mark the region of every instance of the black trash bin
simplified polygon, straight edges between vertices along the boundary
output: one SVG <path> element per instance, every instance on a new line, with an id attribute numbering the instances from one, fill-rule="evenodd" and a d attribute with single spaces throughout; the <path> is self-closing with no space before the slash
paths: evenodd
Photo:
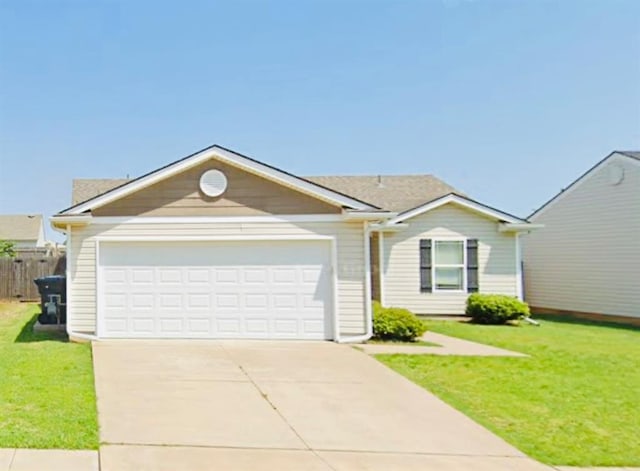
<path id="1" fill-rule="evenodd" d="M 37 286 L 41 297 L 41 313 L 38 317 L 40 324 L 55 324 L 59 322 L 62 324 L 66 323 L 66 277 L 61 275 L 53 275 L 35 279 L 34 282 Z"/>

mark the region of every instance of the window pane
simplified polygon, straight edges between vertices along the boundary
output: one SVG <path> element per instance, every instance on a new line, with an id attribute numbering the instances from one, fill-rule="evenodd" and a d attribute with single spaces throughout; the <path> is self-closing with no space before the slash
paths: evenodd
<path id="1" fill-rule="evenodd" d="M 462 241 L 436 241 L 435 246 L 435 264 L 448 264 L 453 265 L 457 264 L 462 265 L 464 260 L 463 251 L 464 245 Z"/>
<path id="2" fill-rule="evenodd" d="M 437 289 L 442 289 L 461 290 L 463 287 L 463 268 L 435 268 L 435 276 L 436 280 L 435 284 Z"/>

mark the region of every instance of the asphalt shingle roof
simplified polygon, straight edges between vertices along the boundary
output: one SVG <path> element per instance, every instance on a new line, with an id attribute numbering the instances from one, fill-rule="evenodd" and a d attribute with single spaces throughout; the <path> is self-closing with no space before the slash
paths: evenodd
<path id="1" fill-rule="evenodd" d="M 72 198 L 72 206 L 95 197 L 130 181 L 130 179 L 73 179 Z"/>
<path id="2" fill-rule="evenodd" d="M 379 175 L 377 176 L 322 176 L 302 177 L 307 180 L 389 211 L 401 212 L 415 207 L 450 193 L 463 194 L 441 180 L 431 175 Z M 97 196 L 128 182 L 130 179 L 74 179 L 73 184 L 72 204 L 75 205 Z"/>
<path id="3" fill-rule="evenodd" d="M 306 179 L 339 192 L 347 194 L 389 211 L 401 212 L 410 209 L 450 193 L 456 193 L 456 189 L 439 179 L 431 175 L 381 175 L 377 176 L 323 176 L 305 177 Z"/>
<path id="4" fill-rule="evenodd" d="M 640 160 L 640 151 L 617 151 L 618 153 L 623 154 L 630 157 Z"/>
<path id="5" fill-rule="evenodd" d="M 31 215 L 19 214 L 17 215 L 0 215 L 0 240 L 25 241 L 33 241 L 38 240 L 43 219 L 43 215 Z"/>

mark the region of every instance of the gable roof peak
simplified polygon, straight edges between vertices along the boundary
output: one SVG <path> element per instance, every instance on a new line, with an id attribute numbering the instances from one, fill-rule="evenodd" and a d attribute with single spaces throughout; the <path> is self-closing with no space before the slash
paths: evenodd
<path id="1" fill-rule="evenodd" d="M 76 203 L 72 206 L 61 211 L 58 215 L 77 215 L 104 205 L 140 190 L 211 159 L 215 159 L 260 176 L 332 204 L 356 210 L 365 210 L 380 209 L 374 205 L 308 180 L 218 145 L 212 145 L 132 180 L 126 181 L 120 185 L 85 201 Z"/>

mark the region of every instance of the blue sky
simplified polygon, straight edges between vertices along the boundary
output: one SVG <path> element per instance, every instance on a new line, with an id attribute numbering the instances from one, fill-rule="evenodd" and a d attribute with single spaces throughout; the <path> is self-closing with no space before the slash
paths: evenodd
<path id="1" fill-rule="evenodd" d="M 69 205 L 73 177 L 115 178 L 140 175 L 215 142 L 300 175 L 433 173 L 478 200 L 524 217 L 613 149 L 640 149 L 640 1 L 447 0 L 433 1 L 322 0 L 314 1 L 58 1 L 0 0 L 0 213 L 54 213 Z"/>

